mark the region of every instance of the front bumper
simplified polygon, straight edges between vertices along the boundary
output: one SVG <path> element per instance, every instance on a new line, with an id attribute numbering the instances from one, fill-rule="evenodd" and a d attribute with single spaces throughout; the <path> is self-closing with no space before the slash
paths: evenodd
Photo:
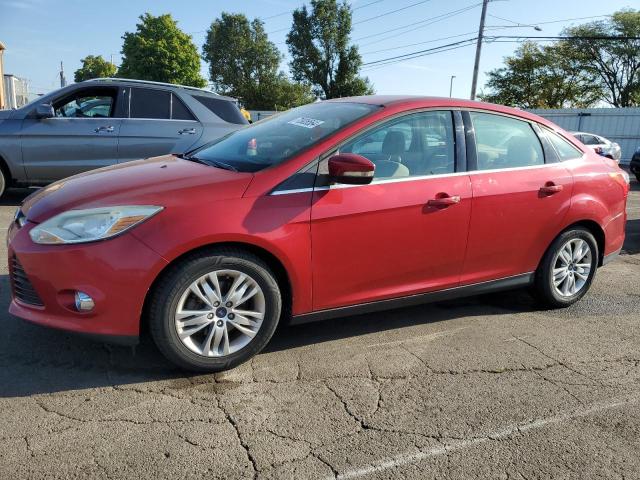
<path id="1" fill-rule="evenodd" d="M 35 225 L 29 222 L 20 229 L 15 222 L 9 227 L 8 240 L 9 271 L 12 278 L 12 299 L 9 309 L 11 314 L 31 322 L 49 327 L 71 331 L 117 343 L 135 343 L 138 339 L 142 309 L 147 292 L 153 281 L 167 262 L 160 256 L 132 235 L 128 234 L 104 241 L 84 244 L 59 246 L 41 245 L 33 243 L 28 234 Z M 16 288 L 14 276 L 21 273 L 26 276 L 42 305 L 33 304 L 16 297 Z M 95 301 L 95 308 L 89 312 L 79 312 L 75 310 L 73 298 L 75 291 L 81 291 L 90 295 Z M 13 272 L 16 258 L 24 272 Z"/>

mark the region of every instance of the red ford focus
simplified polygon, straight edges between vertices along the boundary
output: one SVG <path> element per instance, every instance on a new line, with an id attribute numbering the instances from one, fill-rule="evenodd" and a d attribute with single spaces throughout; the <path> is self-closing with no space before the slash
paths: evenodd
<path id="1" fill-rule="evenodd" d="M 294 109 L 240 130 L 182 157 L 166 156 L 90 172 L 53 184 L 26 199 L 9 230 L 9 266 L 13 295 L 10 313 L 38 324 L 80 332 L 123 343 L 136 343 L 145 319 L 158 346 L 169 359 L 185 368 L 210 371 L 229 368 L 255 355 L 267 344 L 279 321 L 303 322 L 531 285 L 541 301 L 556 308 L 570 305 L 587 293 L 597 269 L 619 253 L 624 239 L 628 177 L 615 163 L 578 144 L 572 137 L 541 117 L 505 107 L 452 99 L 372 96 L 317 103 Z"/>

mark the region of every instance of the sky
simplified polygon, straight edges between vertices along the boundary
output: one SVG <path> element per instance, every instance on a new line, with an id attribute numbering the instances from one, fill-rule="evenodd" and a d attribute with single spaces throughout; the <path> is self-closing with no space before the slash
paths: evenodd
<path id="1" fill-rule="evenodd" d="M 5 44 L 5 72 L 28 79 L 32 93 L 42 94 L 59 87 L 59 67 L 62 60 L 68 82 L 73 81 L 73 72 L 80 67 L 80 59 L 88 55 L 101 55 L 119 64 L 123 33 L 134 31 L 139 15 L 149 12 L 155 15 L 171 13 L 183 31 L 190 33 L 200 52 L 210 23 L 223 12 L 243 13 L 251 19 L 257 17 L 264 20 L 266 32 L 283 54 L 282 70 L 287 71 L 289 59 L 285 39 L 291 25 L 291 11 L 303 5 L 303 0 L 113 0 L 106 2 L 82 0 L 0 0 L 0 41 Z M 453 97 L 468 98 L 470 92 L 476 43 L 447 51 L 389 64 L 367 64 L 379 60 L 465 40 L 476 36 L 481 12 L 481 0 L 350 0 L 353 10 L 352 40 L 359 48 L 364 64 L 362 75 L 368 76 L 378 94 L 407 94 L 448 96 L 453 75 Z M 600 19 L 622 8 L 640 8 L 640 0 L 492 0 L 487 7 L 486 35 L 557 35 L 564 27 Z M 478 86 L 480 92 L 485 82 L 485 72 L 501 66 L 504 57 L 512 54 L 518 45 L 517 41 L 502 42 L 488 41 L 483 44 Z M 206 64 L 202 63 L 202 75 L 208 79 Z"/>

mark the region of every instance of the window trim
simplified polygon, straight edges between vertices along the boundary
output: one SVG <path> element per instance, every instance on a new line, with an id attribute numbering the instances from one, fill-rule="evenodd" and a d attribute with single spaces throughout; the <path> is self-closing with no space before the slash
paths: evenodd
<path id="1" fill-rule="evenodd" d="M 563 135 L 556 131 L 544 125 L 540 125 L 541 130 L 555 153 L 559 163 L 563 163 L 571 161 L 579 160 L 583 160 L 587 153 L 580 148 Z M 547 135 L 548 133 L 553 134 L 558 136 L 581 154 L 579 157 L 572 158 L 563 160 L 560 155 L 553 143 L 548 139 Z M 587 146 L 587 150 L 592 147 Z"/>
<path id="2" fill-rule="evenodd" d="M 86 87 L 79 88 L 59 97 L 52 99 L 49 103 L 55 111 L 54 104 L 71 99 L 75 99 L 85 91 L 97 90 L 101 88 L 115 92 L 112 97 L 112 102 L 110 116 L 106 117 L 60 117 L 56 116 L 46 119 L 49 120 L 58 120 L 63 119 L 68 120 L 72 119 L 79 120 L 103 120 L 112 119 L 117 120 L 127 117 L 119 117 L 115 115 L 120 111 L 118 110 L 119 104 L 119 90 L 117 87 L 107 86 L 100 86 Z M 35 115 L 36 109 L 35 107 L 28 115 L 26 118 L 37 118 Z"/>

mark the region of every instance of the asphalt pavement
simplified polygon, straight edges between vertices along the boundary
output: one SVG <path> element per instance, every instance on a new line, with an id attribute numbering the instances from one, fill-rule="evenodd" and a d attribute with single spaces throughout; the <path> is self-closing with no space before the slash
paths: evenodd
<path id="1" fill-rule="evenodd" d="M 8 315 L 9 284 L 4 261 L 0 273 L 0 479 L 83 478 L 221 478 L 301 479 L 344 478 L 543 479 L 640 478 L 640 185 L 634 181 L 628 211 L 627 239 L 621 257 L 598 272 L 590 293 L 579 303 L 565 310 L 541 311 L 525 291 L 517 291 L 280 329 L 264 353 L 232 371 L 214 375 L 190 375 L 172 368 L 148 339 L 134 350 L 110 346 L 26 323 Z M 0 201 L 0 224 L 7 225 L 27 191 L 14 191 Z M 6 257 L 5 243 L 2 239 L 0 255 Z"/>

